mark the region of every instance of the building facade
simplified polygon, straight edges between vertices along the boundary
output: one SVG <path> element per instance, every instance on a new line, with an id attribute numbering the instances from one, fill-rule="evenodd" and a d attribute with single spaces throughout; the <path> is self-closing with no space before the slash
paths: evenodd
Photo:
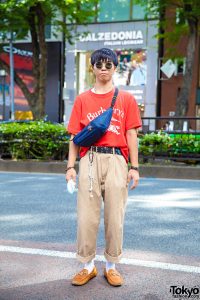
<path id="1" fill-rule="evenodd" d="M 55 38 L 54 33 L 55 29 L 50 26 L 47 26 L 46 37 L 48 56 L 47 69 L 46 92 L 46 99 L 45 112 L 49 121 L 58 122 L 62 121 L 63 114 L 62 107 L 62 75 L 63 71 L 62 52 L 62 47 L 63 41 L 62 34 L 58 34 Z M 13 40 L 14 69 L 25 83 L 30 91 L 33 90 L 34 83 L 32 65 L 32 47 L 30 41 L 30 35 L 28 37 L 22 40 Z M 11 116 L 10 86 L 10 77 L 7 73 L 4 79 L 0 81 L 0 120 L 9 120 Z M 15 119 L 23 119 L 25 118 L 30 119 L 32 114 L 27 100 L 18 85 L 14 84 L 14 101 Z M 10 66 L 10 44 L 5 42 L 1 44 L 0 51 L 0 58 Z"/>
<path id="2" fill-rule="evenodd" d="M 165 57 L 168 49 L 170 48 L 174 49 L 175 56 L 181 57 L 183 63 L 176 66 L 175 72 L 173 72 L 172 76 L 168 77 L 161 71 L 159 71 L 159 77 L 158 75 L 160 93 L 159 94 L 157 116 L 175 116 L 176 106 L 176 102 L 181 88 L 183 83 L 183 78 L 185 70 L 185 64 L 187 52 L 188 44 L 188 36 L 182 36 L 176 44 L 171 44 L 168 42 L 163 42 L 162 57 L 160 57 L 160 61 Z M 200 35 L 198 34 L 195 47 L 194 61 L 192 73 L 192 84 L 188 101 L 187 117 L 200 117 Z M 166 12 L 166 17 L 172 21 L 165 30 L 168 31 L 173 31 L 173 24 L 178 21 L 176 15 L 176 9 L 172 9 Z M 200 121 L 189 121 L 188 124 L 187 129 L 200 130 Z M 177 59 L 172 59 L 173 63 L 175 63 Z"/>

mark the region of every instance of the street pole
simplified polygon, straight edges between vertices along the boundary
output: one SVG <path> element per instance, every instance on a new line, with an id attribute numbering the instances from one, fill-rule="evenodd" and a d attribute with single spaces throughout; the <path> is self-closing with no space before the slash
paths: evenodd
<path id="1" fill-rule="evenodd" d="M 3 78 L 2 90 L 3 98 L 3 121 L 5 121 L 6 117 L 6 106 L 5 91 L 5 75 Z"/>
<path id="2" fill-rule="evenodd" d="M 0 70 L 0 74 L 1 82 L 0 82 L 2 85 L 2 97 L 3 103 L 2 101 L 3 107 L 3 112 L 2 117 L 3 115 L 3 119 L 5 122 L 6 110 L 6 106 L 5 91 L 5 87 L 6 71 L 4 70 Z"/>
<path id="3" fill-rule="evenodd" d="M 13 33 L 11 30 L 10 35 L 10 94 L 11 110 L 11 120 L 15 120 L 15 114 L 14 97 L 14 66 L 13 49 Z"/>

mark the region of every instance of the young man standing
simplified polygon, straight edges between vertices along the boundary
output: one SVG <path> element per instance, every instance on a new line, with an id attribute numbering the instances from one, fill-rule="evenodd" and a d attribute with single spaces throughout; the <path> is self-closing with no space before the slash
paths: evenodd
<path id="1" fill-rule="evenodd" d="M 105 237 L 106 242 L 104 255 L 106 259 L 106 265 L 104 271 L 104 275 L 110 285 L 119 286 L 123 284 L 123 279 L 120 273 L 115 269 L 115 263 L 118 263 L 122 255 L 123 233 L 124 218 L 128 192 L 128 183 L 133 179 L 131 189 L 135 188 L 139 182 L 138 161 L 137 132 L 137 128 L 141 127 L 141 121 L 137 104 L 134 98 L 130 93 L 120 90 L 115 103 L 111 122 L 109 127 L 105 134 L 90 148 L 76 146 L 72 141 L 73 137 L 85 127 L 92 120 L 110 107 L 111 101 L 115 90 L 112 78 L 118 64 L 117 56 L 111 49 L 103 48 L 94 52 L 91 56 L 91 62 L 96 81 L 93 88 L 81 94 L 76 98 L 68 126 L 68 131 L 71 135 L 68 163 L 66 171 L 66 180 L 76 180 L 77 175 L 74 166 L 77 156 L 80 150 L 79 178 L 77 208 L 78 223 L 77 234 L 77 259 L 84 264 L 82 270 L 72 278 L 72 285 L 83 285 L 97 275 L 97 270 L 94 264 L 94 260 L 96 252 L 96 241 L 100 218 L 102 199 L 104 203 L 104 215 Z M 130 157 L 131 167 L 128 172 L 128 157 Z"/>

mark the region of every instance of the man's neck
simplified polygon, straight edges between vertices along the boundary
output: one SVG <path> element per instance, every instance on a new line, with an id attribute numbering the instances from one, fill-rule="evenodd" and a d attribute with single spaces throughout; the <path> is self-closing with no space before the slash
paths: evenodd
<path id="1" fill-rule="evenodd" d="M 110 92 L 114 87 L 113 83 L 112 82 L 108 82 L 104 84 L 96 82 L 94 86 L 94 89 L 95 93 L 100 94 L 104 94 Z"/>

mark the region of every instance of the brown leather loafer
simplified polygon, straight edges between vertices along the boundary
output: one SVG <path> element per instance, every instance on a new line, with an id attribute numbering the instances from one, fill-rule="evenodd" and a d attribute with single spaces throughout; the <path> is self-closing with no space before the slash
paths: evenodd
<path id="1" fill-rule="evenodd" d="M 88 270 L 86 269 L 81 270 L 81 271 L 74 276 L 72 280 L 72 285 L 80 285 L 78 286 L 86 284 L 89 280 L 97 276 L 97 270 L 95 266 L 92 271 L 88 275 Z"/>
<path id="2" fill-rule="evenodd" d="M 106 273 L 106 268 L 104 268 L 104 276 L 107 280 L 110 285 L 115 286 L 121 286 L 123 283 L 123 279 L 119 272 L 117 270 L 113 269 L 111 269 L 107 272 Z"/>

